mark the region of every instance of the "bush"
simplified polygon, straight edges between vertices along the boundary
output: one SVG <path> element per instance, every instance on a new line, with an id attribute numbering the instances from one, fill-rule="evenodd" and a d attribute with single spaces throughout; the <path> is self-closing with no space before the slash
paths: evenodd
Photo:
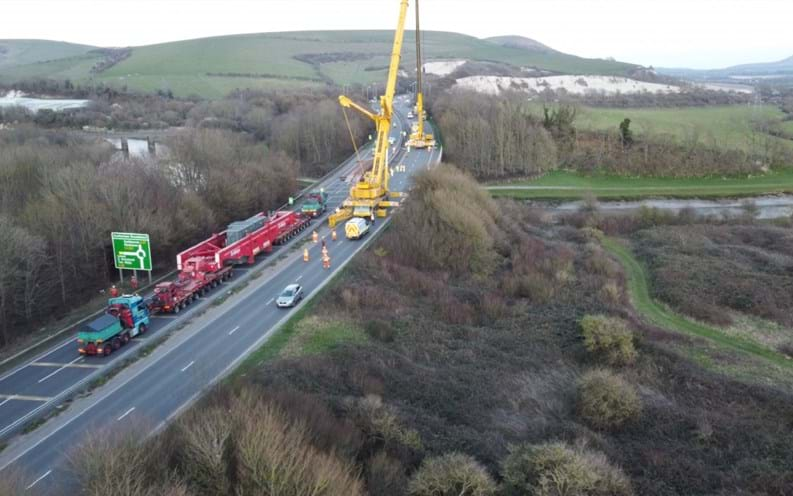
<path id="1" fill-rule="evenodd" d="M 614 317 L 609 317 L 602 315 L 586 315 L 581 321 L 581 328 L 586 349 L 591 353 L 600 356 L 608 365 L 620 366 L 634 364 L 638 354 L 633 343 L 633 334 L 624 320 Z"/>
<path id="2" fill-rule="evenodd" d="M 367 488 L 370 495 L 385 496 L 403 496 L 406 492 L 407 480 L 404 467 L 400 462 L 381 451 L 369 460 L 367 464 L 366 473 Z"/>
<path id="3" fill-rule="evenodd" d="M 442 456 L 426 459 L 409 483 L 409 495 L 414 496 L 487 496 L 495 493 L 496 486 L 486 469 L 470 456 L 458 453 L 451 453 Z"/>
<path id="4" fill-rule="evenodd" d="M 637 418 L 641 412 L 641 402 L 634 387 L 618 376 L 607 370 L 593 370 L 584 375 L 579 385 L 577 410 L 580 417 L 591 426 L 598 429 L 617 429 L 629 421 Z"/>
<path id="5" fill-rule="evenodd" d="M 421 173 L 415 177 L 415 186 L 400 213 L 394 218 L 395 230 L 401 234 L 394 236 L 394 253 L 401 263 L 423 270 L 447 270 L 457 275 L 488 273 L 494 264 L 494 238 L 498 233 L 496 222 L 499 216 L 498 208 L 488 194 L 469 176 L 450 165 L 443 165 Z"/>
<path id="6" fill-rule="evenodd" d="M 502 463 L 502 475 L 504 479 L 504 492 L 506 496 L 522 496 L 526 495 L 545 496 L 625 496 L 633 494 L 630 481 L 620 469 L 610 464 L 605 455 L 582 448 L 572 448 L 560 442 L 537 445 L 526 444 L 511 448 L 509 454 Z"/>

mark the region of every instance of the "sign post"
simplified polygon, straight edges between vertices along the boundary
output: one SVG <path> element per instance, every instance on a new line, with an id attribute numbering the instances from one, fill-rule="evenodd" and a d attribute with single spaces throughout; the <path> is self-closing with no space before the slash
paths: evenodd
<path id="1" fill-rule="evenodd" d="M 115 266 L 119 271 L 121 281 L 123 281 L 123 270 L 126 269 L 135 271 L 140 270 L 148 271 L 150 281 L 151 279 L 152 261 L 151 254 L 149 234 L 111 232 L 111 237 L 113 246 L 114 260 Z"/>

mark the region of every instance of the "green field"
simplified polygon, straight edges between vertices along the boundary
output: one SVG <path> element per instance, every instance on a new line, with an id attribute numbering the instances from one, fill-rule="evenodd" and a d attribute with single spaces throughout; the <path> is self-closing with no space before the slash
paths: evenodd
<path id="1" fill-rule="evenodd" d="M 622 119 L 631 118 L 631 129 L 637 137 L 649 135 L 668 135 L 683 143 L 697 142 L 713 148 L 748 150 L 759 147 L 766 136 L 753 129 L 753 123 L 768 122 L 773 125 L 784 126 L 793 132 L 793 122 L 782 122 L 786 115 L 777 107 L 770 105 L 749 106 L 745 105 L 729 105 L 725 106 L 666 108 L 629 108 L 621 109 L 607 108 L 579 107 L 575 122 L 576 127 L 589 130 L 612 130 L 616 132 Z M 771 137 L 772 140 L 793 149 L 793 141 L 780 139 Z M 542 106 L 538 104 L 531 107 L 538 116 L 542 116 Z"/>
<path id="2" fill-rule="evenodd" d="M 487 186 L 492 196 L 528 199 L 575 199 L 591 195 L 605 199 L 626 199 L 652 197 L 734 197 L 793 192 L 793 169 L 773 170 L 765 175 L 740 178 L 707 177 L 697 178 L 669 178 L 629 177 L 606 175 L 586 175 L 569 171 L 553 171 L 535 180 L 509 183 Z"/>
<path id="3" fill-rule="evenodd" d="M 81 56 L 96 48 L 91 46 L 44 40 L 0 40 L 0 68 L 5 73 L 8 67 L 35 64 L 54 60 Z"/>
<path id="4" fill-rule="evenodd" d="M 89 70 L 98 57 L 87 53 L 92 47 L 47 42 L 34 54 L 23 46 L 14 49 L 15 40 L 2 42 L 10 55 L 0 77 L 0 83 L 10 84 L 18 80 L 34 77 L 62 79 L 67 77 L 77 82 L 90 80 L 147 92 L 167 88 L 181 97 L 192 93 L 211 98 L 222 97 L 233 88 L 277 88 L 296 84 L 319 87 L 331 82 L 338 85 L 384 81 L 393 39 L 393 31 L 375 31 L 326 31 L 250 34 L 188 40 L 133 48 L 131 57 L 92 77 Z M 556 52 L 546 53 L 501 46 L 495 43 L 462 34 L 442 32 L 426 32 L 423 39 L 426 59 L 464 59 L 504 63 L 519 67 L 531 66 L 557 72 L 592 74 L 626 74 L 634 65 L 599 59 L 587 59 Z M 408 70 L 415 66 L 414 31 L 406 31 L 401 65 Z"/>

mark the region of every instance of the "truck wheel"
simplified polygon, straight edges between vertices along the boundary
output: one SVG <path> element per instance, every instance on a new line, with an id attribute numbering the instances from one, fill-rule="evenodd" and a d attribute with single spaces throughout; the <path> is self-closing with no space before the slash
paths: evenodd
<path id="1" fill-rule="evenodd" d="M 127 344 L 130 340 L 130 336 L 129 333 L 124 333 L 121 337 L 122 346 Z"/>
<path id="2" fill-rule="evenodd" d="M 139 334 L 143 334 L 147 331 L 147 327 L 145 324 L 141 324 L 139 327 Z"/>
<path id="3" fill-rule="evenodd" d="M 109 344 L 105 344 L 102 351 L 104 356 L 109 356 L 112 352 L 112 346 L 108 343 Z"/>
<path id="4" fill-rule="evenodd" d="M 178 314 L 181 310 L 181 306 L 182 305 L 178 304 L 174 306 L 173 311 L 174 314 Z"/>
<path id="5" fill-rule="evenodd" d="M 113 339 L 111 343 L 112 344 L 113 350 L 118 350 L 121 346 L 121 340 L 118 338 L 120 337 L 117 337 Z"/>

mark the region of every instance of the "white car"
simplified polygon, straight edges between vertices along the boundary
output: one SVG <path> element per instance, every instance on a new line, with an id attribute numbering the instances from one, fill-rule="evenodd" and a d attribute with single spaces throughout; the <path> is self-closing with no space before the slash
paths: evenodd
<path id="1" fill-rule="evenodd" d="M 304 295 L 303 288 L 297 284 L 289 284 L 283 291 L 276 300 L 276 305 L 280 308 L 294 307 L 302 300 Z"/>

